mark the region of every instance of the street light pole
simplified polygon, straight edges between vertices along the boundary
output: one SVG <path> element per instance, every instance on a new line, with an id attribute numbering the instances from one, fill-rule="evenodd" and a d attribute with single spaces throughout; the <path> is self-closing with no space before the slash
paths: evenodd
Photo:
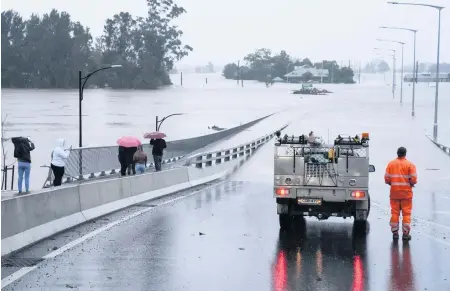
<path id="1" fill-rule="evenodd" d="M 445 7 L 428 4 L 417 3 L 401 2 L 388 2 L 388 4 L 404 5 L 417 6 L 421 6 L 433 8 L 438 10 L 438 35 L 437 52 L 436 75 L 436 79 L 435 102 L 435 112 L 434 117 L 433 134 L 433 138 L 436 142 L 437 138 L 438 132 L 438 110 L 439 88 L 439 73 L 440 51 L 440 38 L 441 16 L 441 10 L 445 8 Z"/>
<path id="2" fill-rule="evenodd" d="M 401 44 L 402 51 L 401 64 L 401 85 L 400 104 L 402 104 L 403 96 L 403 83 L 404 65 L 404 42 L 397 41 L 384 39 L 377 39 L 377 41 L 385 42 L 389 42 Z"/>
<path id="3" fill-rule="evenodd" d="M 89 73 L 84 77 L 82 77 L 82 71 L 80 70 L 78 74 L 79 78 L 79 85 L 78 83 L 79 91 L 79 146 L 81 149 L 82 145 L 82 104 L 84 88 L 86 84 L 86 83 L 91 76 L 100 71 L 108 69 L 122 67 L 122 65 L 112 65 L 110 66 L 101 68 Z M 84 80 L 84 82 L 81 81 Z"/>
<path id="4" fill-rule="evenodd" d="M 438 26 L 438 37 L 437 54 L 436 75 L 436 81 L 435 102 L 435 112 L 434 121 L 433 134 L 433 138 L 436 142 L 437 141 L 438 131 L 438 104 L 439 90 L 439 86 L 440 62 L 440 39 L 441 19 L 441 12 L 442 8 L 439 9 Z"/>
<path id="5" fill-rule="evenodd" d="M 156 129 L 157 133 L 159 131 L 162 124 L 166 119 L 172 116 L 180 115 L 184 115 L 184 113 L 174 113 L 176 114 L 171 114 L 161 119 L 159 122 L 158 117 L 157 115 L 156 118 Z"/>
<path id="6" fill-rule="evenodd" d="M 393 98 L 395 98 L 395 94 L 396 78 L 395 79 L 396 71 L 396 50 L 394 49 L 386 49 L 384 50 L 389 50 L 393 52 L 393 56 L 392 54 L 393 60 L 393 75 L 392 90 Z M 374 48 L 374 50 L 383 50 L 383 48 Z"/>
<path id="7" fill-rule="evenodd" d="M 416 116 L 415 115 L 415 85 L 417 81 L 416 78 L 416 72 L 417 68 L 416 67 L 416 36 L 417 30 L 414 30 L 414 45 L 413 62 L 414 62 L 413 69 L 413 84 L 412 103 L 412 117 Z"/>
<path id="8" fill-rule="evenodd" d="M 406 28 L 398 27 L 393 27 L 383 26 L 379 28 L 385 29 L 400 30 L 409 31 L 414 33 L 414 40 L 413 59 L 413 75 L 412 73 L 413 78 L 413 82 L 412 99 L 412 110 L 411 114 L 413 118 L 415 115 L 415 88 L 416 80 L 415 76 L 416 68 L 416 34 L 418 30 Z"/>
<path id="9" fill-rule="evenodd" d="M 79 146 L 81 149 L 82 145 L 82 106 L 83 92 L 81 88 L 82 88 L 82 73 L 81 69 L 78 73 L 79 79 L 79 118 Z"/>
<path id="10" fill-rule="evenodd" d="M 393 64 L 393 88 L 392 90 L 393 98 L 395 98 L 395 94 L 396 80 L 396 52 L 394 49 Z"/>

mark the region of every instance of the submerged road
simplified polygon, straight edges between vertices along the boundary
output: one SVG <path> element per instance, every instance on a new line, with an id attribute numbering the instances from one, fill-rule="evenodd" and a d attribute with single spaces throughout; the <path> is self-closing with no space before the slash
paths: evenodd
<path id="1" fill-rule="evenodd" d="M 299 227 L 291 233 L 280 232 L 273 193 L 273 143 L 265 145 L 228 179 L 196 189 L 182 192 L 166 198 L 143 203 L 75 228 L 46 240 L 20 253 L 4 267 L 2 261 L 2 283 L 8 279 L 17 279 L 2 290 L 259 290 L 284 290 L 397 290 L 401 291 L 422 290 L 450 290 L 450 160 L 419 132 L 415 132 L 414 121 L 404 120 L 399 109 L 384 109 L 383 119 L 377 119 L 380 112 L 375 100 L 351 113 L 358 122 L 349 123 L 348 115 L 340 116 L 340 107 L 346 106 L 346 102 L 336 103 L 321 109 L 325 113 L 333 114 L 328 123 L 323 121 L 324 116 L 309 116 L 307 122 L 294 122 L 286 132 L 294 133 L 307 132 L 314 123 L 316 133 L 325 133 L 331 128 L 346 128 L 346 133 L 357 133 L 367 130 L 371 135 L 371 161 L 378 169 L 371 175 L 370 190 L 372 203 L 368 232 L 364 234 L 354 232 L 352 220 L 332 218 L 326 221 L 307 218 L 305 228 Z M 383 181 L 384 169 L 387 162 L 395 156 L 395 149 L 402 144 L 408 148 L 408 156 L 418 167 L 419 183 L 416 188 L 414 197 L 412 241 L 393 243 L 389 227 L 388 188 Z M 294 116 L 302 116 L 300 111 Z"/>

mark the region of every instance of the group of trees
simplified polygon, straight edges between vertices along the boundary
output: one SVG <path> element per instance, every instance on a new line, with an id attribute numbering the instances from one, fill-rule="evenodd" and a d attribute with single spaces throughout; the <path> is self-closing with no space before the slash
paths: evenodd
<path id="1" fill-rule="evenodd" d="M 26 21 L 17 12 L 10 10 L 1 13 L 1 35 L 2 39 L 1 52 L 2 63 L 1 68 L 2 75 L 1 82 L 3 88 L 78 88 L 78 71 L 82 69 L 83 75 L 99 68 L 111 65 L 122 65 L 122 68 L 107 70 L 92 77 L 89 81 L 89 86 L 120 88 L 153 89 L 171 83 L 168 74 L 173 68 L 174 62 L 184 57 L 193 49 L 189 46 L 182 44 L 180 38 L 183 33 L 171 21 L 186 12 L 184 8 L 178 6 L 171 0 L 147 0 L 148 14 L 146 18 L 134 17 L 126 12 L 121 12 L 106 21 L 102 35 L 94 41 L 88 28 L 77 22 L 73 22 L 68 13 L 55 10 L 41 16 L 33 15 Z"/>
<path id="2" fill-rule="evenodd" d="M 366 64 L 363 70 L 364 73 L 384 73 L 389 71 L 390 69 L 390 67 L 387 62 L 383 60 L 378 60 L 380 61 L 373 61 Z"/>
<path id="3" fill-rule="evenodd" d="M 245 66 L 239 66 L 235 63 L 229 63 L 224 67 L 222 75 L 228 79 L 239 79 L 264 81 L 266 82 L 278 77 L 286 80 L 285 75 L 294 70 L 295 66 L 304 66 L 328 70 L 329 74 L 329 78 L 324 78 L 323 81 L 329 83 L 354 83 L 353 77 L 354 75 L 353 70 L 349 67 L 340 67 L 336 61 L 329 61 L 317 62 L 313 63 L 310 59 L 306 58 L 302 60 L 293 58 L 283 50 L 279 54 L 272 55 L 271 50 L 263 48 L 257 50 L 253 53 L 244 56 Z M 307 72 L 299 79 L 302 81 L 307 81 L 316 78 L 311 73 Z M 290 83 L 295 80 L 289 79 Z"/>

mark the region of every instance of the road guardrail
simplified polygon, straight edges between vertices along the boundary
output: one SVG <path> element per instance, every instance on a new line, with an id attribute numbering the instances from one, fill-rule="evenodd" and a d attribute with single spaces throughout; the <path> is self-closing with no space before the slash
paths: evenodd
<path id="1" fill-rule="evenodd" d="M 64 178 L 64 183 L 70 183 L 74 181 L 79 181 L 87 179 L 92 179 L 116 174 L 120 168 L 120 164 L 118 160 L 118 146 L 101 146 L 99 147 L 94 147 L 76 148 L 72 150 L 66 162 Z M 176 162 L 183 158 L 187 155 L 220 140 L 238 133 L 271 116 L 271 114 L 239 126 L 207 135 L 186 139 L 171 141 L 167 141 L 167 148 L 164 153 L 164 157 L 163 164 L 168 164 Z M 49 171 L 46 179 L 44 183 L 43 188 L 51 187 L 53 182 L 54 177 L 49 165 L 44 165 L 40 167 L 48 167 Z M 143 150 L 151 157 L 152 148 L 148 143 L 143 145 Z M 155 165 L 152 163 L 149 164 L 151 168 Z"/>

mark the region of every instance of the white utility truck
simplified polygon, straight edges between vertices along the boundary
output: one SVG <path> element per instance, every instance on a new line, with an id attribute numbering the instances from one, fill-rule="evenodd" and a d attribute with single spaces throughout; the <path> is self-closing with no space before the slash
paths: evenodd
<path id="1" fill-rule="evenodd" d="M 370 211 L 369 172 L 375 172 L 375 167 L 369 164 L 369 133 L 362 133 L 361 137 L 339 136 L 335 139 L 333 144 L 324 144 L 320 138 L 314 137 L 312 131 L 309 137 L 304 135 L 298 136 L 287 136 L 281 137 L 281 132 L 277 132 L 274 157 L 274 197 L 276 198 L 280 229 L 289 229 L 295 217 L 316 217 L 320 220 L 328 219 L 330 216 L 347 218 L 354 217 L 355 223 L 364 226 Z"/>

